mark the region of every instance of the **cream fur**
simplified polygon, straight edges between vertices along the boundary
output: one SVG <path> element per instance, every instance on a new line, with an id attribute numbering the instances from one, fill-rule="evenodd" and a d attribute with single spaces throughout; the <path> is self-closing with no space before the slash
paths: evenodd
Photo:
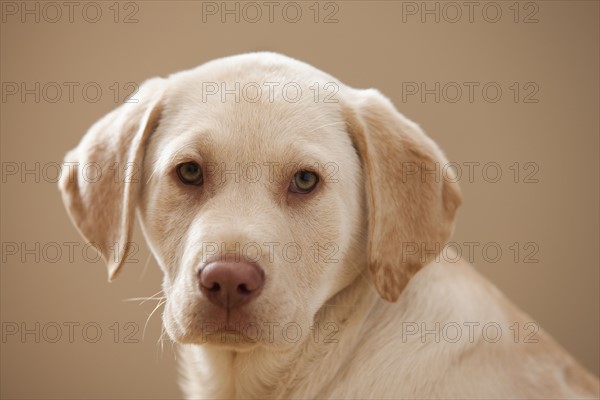
<path id="1" fill-rule="evenodd" d="M 181 344 L 183 389 L 188 398 L 580 398 L 599 397 L 599 381 L 582 368 L 544 332 L 537 332 L 538 343 L 515 342 L 510 326 L 516 322 L 523 325 L 531 320 L 464 262 L 441 262 L 428 249 L 441 248 L 450 236 L 461 195 L 456 183 L 406 173 L 407 162 L 420 172 L 446 160 L 439 148 L 413 123 L 404 117 L 376 90 L 355 90 L 307 64 L 274 53 L 255 53 L 221 59 L 142 85 L 137 103 L 125 104 L 96 123 L 65 160 L 80 163 L 80 168 L 59 182 L 71 218 L 86 239 L 98 243 L 109 268 L 110 279 L 119 271 L 130 240 L 134 209 L 153 253 L 164 273 L 164 291 L 167 301 L 163 315 L 165 328 L 172 340 Z M 218 310 L 198 291 L 197 272 L 208 256 L 215 257 L 206 244 L 224 245 L 226 249 L 254 249 L 267 280 L 263 292 L 238 315 L 241 330 L 259 327 L 262 335 L 258 342 L 229 333 L 209 331 L 221 318 Z M 138 173 L 116 182 L 111 174 L 97 182 L 86 181 L 81 165 L 95 161 L 105 170 L 114 164 L 132 166 Z M 286 190 L 294 171 L 310 168 L 317 169 L 322 181 L 310 195 L 292 195 Z M 206 173 L 203 187 L 182 186 L 174 172 L 178 163 L 197 161 Z M 483 338 L 480 328 L 486 323 L 498 324 L 504 333 L 494 344 Z M 462 336 L 423 334 L 423 328 L 433 330 L 437 322 L 442 327 L 462 327 Z M 269 93 L 270 86 L 280 88 L 287 83 L 302 89 L 297 102 L 278 88 Z M 291 243 L 303 253 L 297 261 L 283 251 L 283 246 Z M 248 166 L 261 171 L 260 180 L 248 179 L 237 166 L 248 171 Z M 241 89 L 263 87 L 260 99 Z M 405 243 L 418 244 L 418 253 L 407 253 Z M 222 85 L 236 94 L 213 94 Z M 283 327 L 294 327 L 294 337 Z M 292 168 L 283 168 L 288 163 L 298 163 Z"/>

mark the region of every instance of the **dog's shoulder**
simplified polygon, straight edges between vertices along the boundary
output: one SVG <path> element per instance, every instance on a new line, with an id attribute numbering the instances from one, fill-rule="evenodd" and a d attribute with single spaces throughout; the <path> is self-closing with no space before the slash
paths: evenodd
<path id="1" fill-rule="evenodd" d="M 345 365 L 347 379 L 355 384 L 351 386 L 336 385 L 328 396 L 348 398 L 356 395 L 345 391 L 344 387 L 361 390 L 365 396 L 375 392 L 381 397 L 434 397 L 441 392 L 447 397 L 470 395 L 477 398 L 529 397 L 534 398 L 582 398 L 598 396 L 598 383 L 533 319 L 518 308 L 492 284 L 465 261 L 436 260 L 422 269 L 407 286 L 397 303 L 392 304 L 378 301 L 365 318 L 364 335 L 359 345 L 353 351 L 352 362 Z M 369 379 L 360 379 L 370 387 L 357 388 L 356 380 L 366 374 L 373 374 Z"/>

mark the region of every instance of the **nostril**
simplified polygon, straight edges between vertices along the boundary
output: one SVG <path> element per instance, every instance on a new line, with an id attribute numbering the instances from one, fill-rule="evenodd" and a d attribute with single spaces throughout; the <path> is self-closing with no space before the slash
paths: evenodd
<path id="1" fill-rule="evenodd" d="M 207 288 L 208 291 L 211 292 L 218 292 L 221 288 L 219 284 L 220 283 L 214 282 L 212 286 Z"/>
<path id="2" fill-rule="evenodd" d="M 247 295 L 251 293 L 252 291 L 245 285 L 247 284 L 240 284 L 239 286 L 238 284 L 237 291 L 238 293 L 243 295 Z"/>

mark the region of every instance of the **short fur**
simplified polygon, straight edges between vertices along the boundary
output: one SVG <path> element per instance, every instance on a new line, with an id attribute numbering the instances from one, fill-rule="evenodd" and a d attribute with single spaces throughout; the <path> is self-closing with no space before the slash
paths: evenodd
<path id="1" fill-rule="evenodd" d="M 163 288 L 167 301 L 162 318 L 170 338 L 181 344 L 183 377 L 182 386 L 188 398 L 586 398 L 599 397 L 599 383 L 544 332 L 537 333 L 538 344 L 515 341 L 509 327 L 516 322 L 523 325 L 531 320 L 464 262 L 449 263 L 436 256 L 450 236 L 461 195 L 454 178 L 436 179 L 425 172 L 448 161 L 435 143 L 376 90 L 355 90 L 307 64 L 274 53 L 255 53 L 214 60 L 195 69 L 144 82 L 134 102 L 123 105 L 97 122 L 64 161 L 80 164 L 71 175 L 62 176 L 60 186 L 68 212 L 84 238 L 98 245 L 108 265 L 109 278 L 113 279 L 125 259 L 136 209 L 145 236 L 164 274 Z M 267 280 L 260 296 L 231 315 L 210 303 L 198 288 L 197 271 L 211 257 L 218 259 L 252 248 Z M 317 169 L 321 180 L 313 193 L 302 195 L 287 192 L 295 171 Z M 196 161 L 206 174 L 202 187 L 182 185 L 175 172 L 177 164 Z M 465 334 L 468 325 L 495 323 L 505 332 L 496 342 Z M 125 174 L 121 180 L 106 172 L 98 182 L 85 178 L 84 165 L 94 162 L 105 172 L 116 165 Z M 271 91 L 266 83 L 282 88 L 288 82 L 299 86 L 303 95 L 293 101 L 281 89 Z M 456 339 L 430 332 L 437 324 L 466 330 Z M 315 83 L 318 88 L 337 88 L 333 103 L 324 91 L 314 98 Z M 237 90 L 239 96 L 214 94 L 214 88 Z M 242 90 L 263 87 L 260 99 Z M 290 243 L 301 257 L 289 256 Z M 221 255 L 214 256 L 214 245 L 221 246 Z M 251 327 L 261 335 L 246 335 Z M 252 166 L 252 178 L 243 174 Z"/>

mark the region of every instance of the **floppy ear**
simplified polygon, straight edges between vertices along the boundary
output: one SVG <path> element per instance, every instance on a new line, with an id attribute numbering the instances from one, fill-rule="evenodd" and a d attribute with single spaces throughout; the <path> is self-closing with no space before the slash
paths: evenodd
<path id="1" fill-rule="evenodd" d="M 380 295 L 387 301 L 395 302 L 410 279 L 421 267 L 431 261 L 441 250 L 451 234 L 456 210 L 461 202 L 460 190 L 450 174 L 451 169 L 444 169 L 447 161 L 440 149 L 421 129 L 398 112 L 389 100 L 375 90 L 361 90 L 351 99 L 355 102 L 345 111 L 348 128 L 363 163 L 368 211 L 368 261 L 373 280 Z"/>
<path id="2" fill-rule="evenodd" d="M 139 195 L 141 172 L 145 143 L 158 124 L 161 110 L 160 100 L 166 81 L 158 77 L 141 84 L 137 95 L 96 122 L 89 130 L 76 148 L 67 153 L 59 185 L 64 203 L 72 221 L 84 238 L 95 245 L 101 254 L 108 267 L 109 281 L 115 277 L 128 253 L 136 203 Z"/>

